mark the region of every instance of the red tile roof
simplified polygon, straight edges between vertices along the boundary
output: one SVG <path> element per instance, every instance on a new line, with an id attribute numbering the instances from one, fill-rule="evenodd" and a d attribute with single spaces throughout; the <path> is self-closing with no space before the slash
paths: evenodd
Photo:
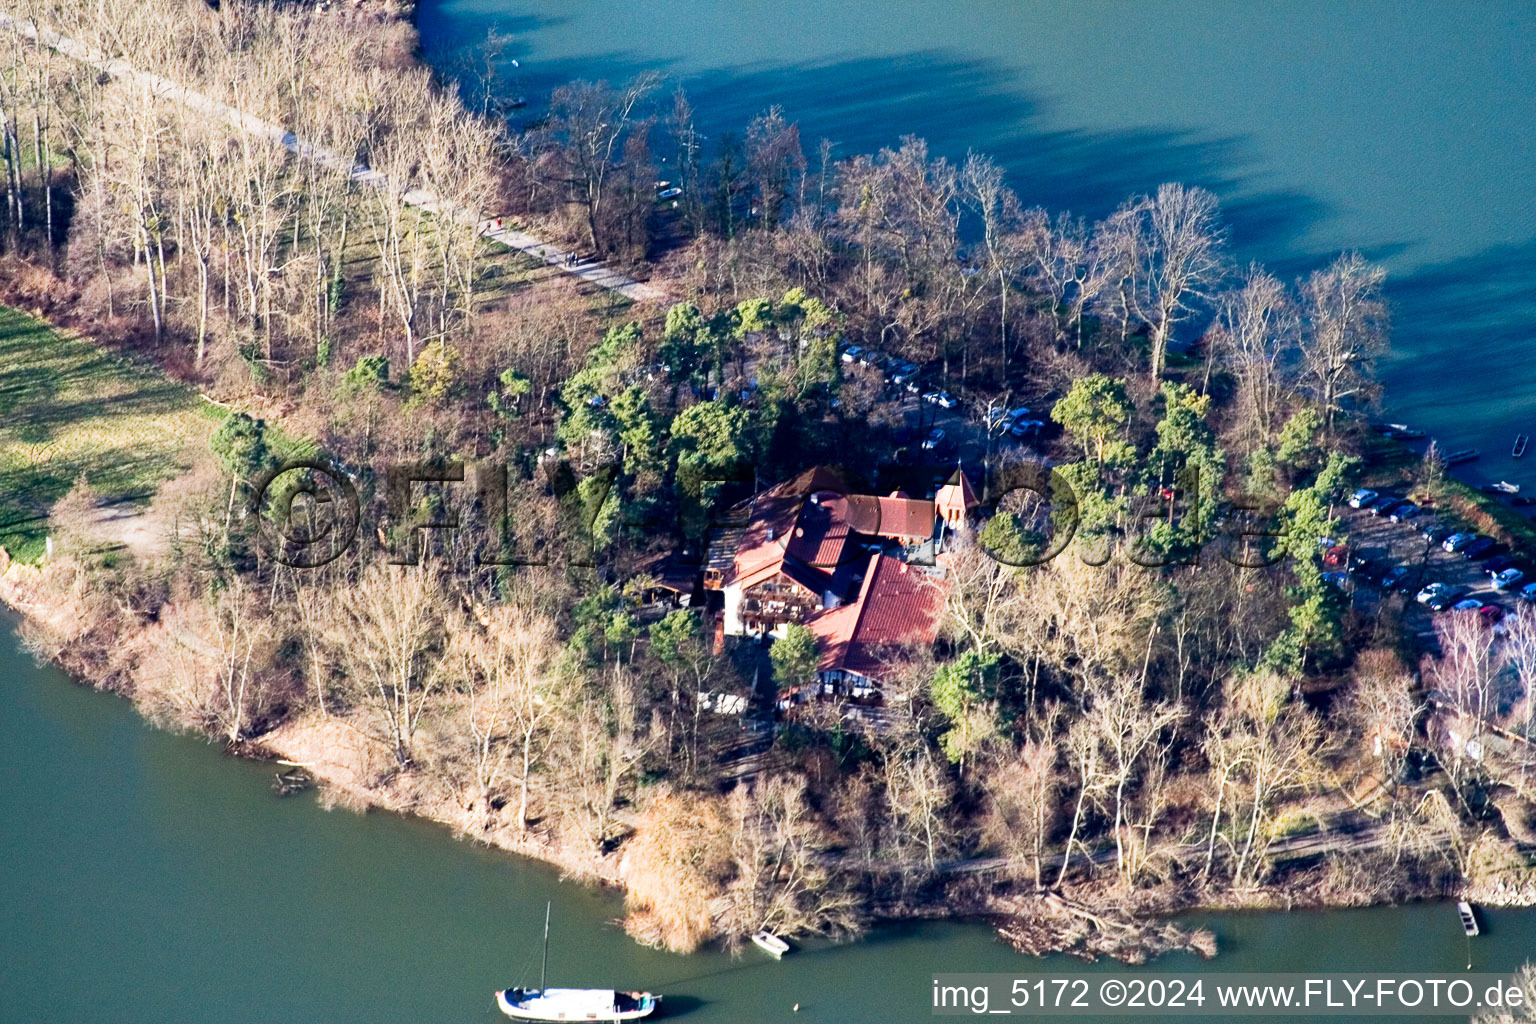
<path id="1" fill-rule="evenodd" d="M 892 497 L 879 498 L 880 516 L 879 535 L 902 540 L 925 540 L 933 536 L 936 516 L 935 502 L 930 500 Z"/>
<path id="2" fill-rule="evenodd" d="M 804 623 L 817 635 L 822 653 L 819 668 L 823 671 L 839 669 L 874 678 L 907 646 L 933 643 L 940 624 L 943 599 L 942 584 L 919 569 L 891 557 L 877 554 L 872 557 L 857 599 L 848 605 L 815 614 Z"/>
<path id="3" fill-rule="evenodd" d="M 865 556 L 855 534 L 885 537 L 912 544 L 932 537 L 936 515 L 934 501 L 846 493 L 850 486 L 833 471 L 818 467 L 755 496 L 746 506 L 747 525 L 741 529 L 724 583 L 748 589 L 781 574 L 818 598 L 837 588 L 844 573 L 856 573 Z M 895 559 L 877 558 L 869 563 L 858 602 L 819 614 L 833 617 L 820 628 L 846 632 L 851 649 L 904 643 L 913 629 L 931 639 L 930 619 L 936 629 L 937 611 L 928 608 L 929 588 L 908 594 L 921 574 Z M 906 607 L 917 616 L 916 625 L 903 622 L 893 608 Z M 875 594 L 873 606 L 864 599 L 869 593 Z M 853 608 L 853 616 L 833 614 Z"/>
<path id="4" fill-rule="evenodd" d="M 847 524 L 837 515 L 810 500 L 811 496 L 826 492 L 840 493 L 846 487 L 836 475 L 825 469 L 817 468 L 765 491 L 750 500 L 749 521 L 738 542 L 731 576 L 725 581 L 750 585 L 780 570 L 787 554 L 806 565 L 829 572 L 840 563 L 849 532 Z"/>
<path id="5" fill-rule="evenodd" d="M 840 566 L 862 556 L 859 548 L 849 543 L 854 532 L 912 542 L 930 538 L 936 516 L 933 501 L 846 493 L 850 485 L 833 471 L 818 467 L 755 496 L 747 506 L 748 524 L 740 534 L 727 583 L 748 587 L 784 570 L 785 565 L 797 562 L 811 573 L 790 574 L 814 593 L 826 588 L 817 574 L 829 576 Z"/>

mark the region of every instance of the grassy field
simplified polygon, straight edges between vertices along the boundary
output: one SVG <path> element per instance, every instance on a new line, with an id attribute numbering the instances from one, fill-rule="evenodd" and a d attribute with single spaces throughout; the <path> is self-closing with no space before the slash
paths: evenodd
<path id="1" fill-rule="evenodd" d="M 104 499 L 146 502 L 160 482 L 184 470 L 224 414 L 146 362 L 132 359 L 64 334 L 23 313 L 0 306 L 0 544 L 22 561 L 35 561 L 43 555 L 49 510 L 82 473 Z"/>

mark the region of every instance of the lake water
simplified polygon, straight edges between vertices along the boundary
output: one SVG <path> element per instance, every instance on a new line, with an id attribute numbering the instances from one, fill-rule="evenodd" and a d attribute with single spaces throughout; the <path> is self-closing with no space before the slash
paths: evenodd
<path id="1" fill-rule="evenodd" d="M 934 923 L 879 929 L 857 944 L 814 943 L 775 964 L 750 947 L 737 959 L 715 950 L 685 957 L 639 948 L 612 923 L 622 911 L 617 896 L 568 883 L 540 864 L 455 841 L 435 826 L 390 815 L 323 810 L 311 794 L 280 799 L 270 792 L 271 767 L 231 760 L 198 739 L 155 731 L 125 701 L 73 685 L 58 671 L 33 665 L 0 621 L 0 764 L 0 1022 L 112 1021 L 121 1024 L 191 1022 L 492 1022 L 494 989 L 537 980 L 544 902 L 554 900 L 555 923 L 550 952 L 551 984 L 650 988 L 664 994 L 667 1017 L 705 1024 L 774 1022 L 880 1024 L 928 1019 L 929 977 L 933 972 L 1099 972 L 1125 968 L 1018 956 L 981 924 Z M 1218 934 L 1222 952 L 1210 965 L 1183 954 L 1139 970 L 1460 971 L 1468 948 L 1449 905 L 1345 912 L 1200 916 Z M 1482 915 L 1487 934 L 1472 945 L 1477 970 L 1511 970 L 1536 950 L 1536 912 L 1489 910 Z"/>
<path id="2" fill-rule="evenodd" d="M 619 79 L 653 68 L 686 85 L 707 131 L 742 130 L 749 117 L 775 103 L 800 122 L 808 153 L 826 136 L 846 155 L 895 144 L 904 133 L 923 135 L 937 153 L 960 158 L 970 147 L 998 158 L 1025 202 L 1101 217 L 1127 195 L 1173 179 L 1208 187 L 1221 196 L 1237 252 L 1291 278 L 1352 247 L 1389 267 L 1396 321 L 1395 354 L 1386 370 L 1390 417 L 1430 430 L 1449 449 L 1477 446 L 1485 456 L 1470 476 L 1536 483 L 1536 460 L 1521 466 L 1507 458 L 1514 433 L 1536 431 L 1536 5 L 1518 0 L 1457 4 L 1408 0 L 1295 0 L 1242 4 L 1213 0 L 1062 2 L 837 0 L 420 0 L 418 21 L 429 56 L 440 63 L 493 27 L 513 36 L 510 54 L 522 61 L 508 88 L 538 102 L 553 86 L 575 77 Z"/>

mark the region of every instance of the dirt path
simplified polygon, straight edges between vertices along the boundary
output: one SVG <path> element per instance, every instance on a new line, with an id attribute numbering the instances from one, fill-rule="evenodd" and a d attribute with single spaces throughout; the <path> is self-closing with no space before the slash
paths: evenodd
<path id="1" fill-rule="evenodd" d="M 125 548 L 138 560 L 147 562 L 165 553 L 170 545 L 169 523 L 151 509 L 125 501 L 97 508 L 87 523 L 90 533 L 101 541 L 106 548 Z"/>

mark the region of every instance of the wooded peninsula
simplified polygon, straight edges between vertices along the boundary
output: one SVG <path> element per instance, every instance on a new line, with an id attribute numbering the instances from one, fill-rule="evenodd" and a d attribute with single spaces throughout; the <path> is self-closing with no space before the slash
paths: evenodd
<path id="1" fill-rule="evenodd" d="M 408 13 L 369 5 L 176 0 L 17 0 L 1 22 L 0 399 L 0 598 L 21 614 L 28 647 L 170 728 L 200 733 L 242 755 L 283 761 L 282 788 L 316 783 L 325 802 L 408 812 L 626 892 L 626 927 L 637 940 L 684 951 L 757 933 L 853 935 L 882 918 L 987 916 L 1017 948 L 1141 959 L 1168 948 L 1215 949 L 1163 919 L 1187 907 L 1358 905 L 1455 894 L 1488 902 L 1536 905 L 1536 599 L 1530 521 L 1458 484 L 1435 445 L 1421 458 L 1373 420 L 1390 326 L 1381 269 L 1350 251 L 1290 283 L 1233 257 L 1215 196 L 1175 182 L 1129 197 L 1101 221 L 1041 208 L 987 156 L 939 157 L 913 136 L 867 155 L 808 139 L 773 101 L 738 132 L 701 135 L 687 92 L 658 76 L 568 84 L 523 106 L 498 81 L 509 41 L 491 36 L 449 76 L 423 65 Z M 1467 606 L 1463 571 L 1498 591 Z"/>

